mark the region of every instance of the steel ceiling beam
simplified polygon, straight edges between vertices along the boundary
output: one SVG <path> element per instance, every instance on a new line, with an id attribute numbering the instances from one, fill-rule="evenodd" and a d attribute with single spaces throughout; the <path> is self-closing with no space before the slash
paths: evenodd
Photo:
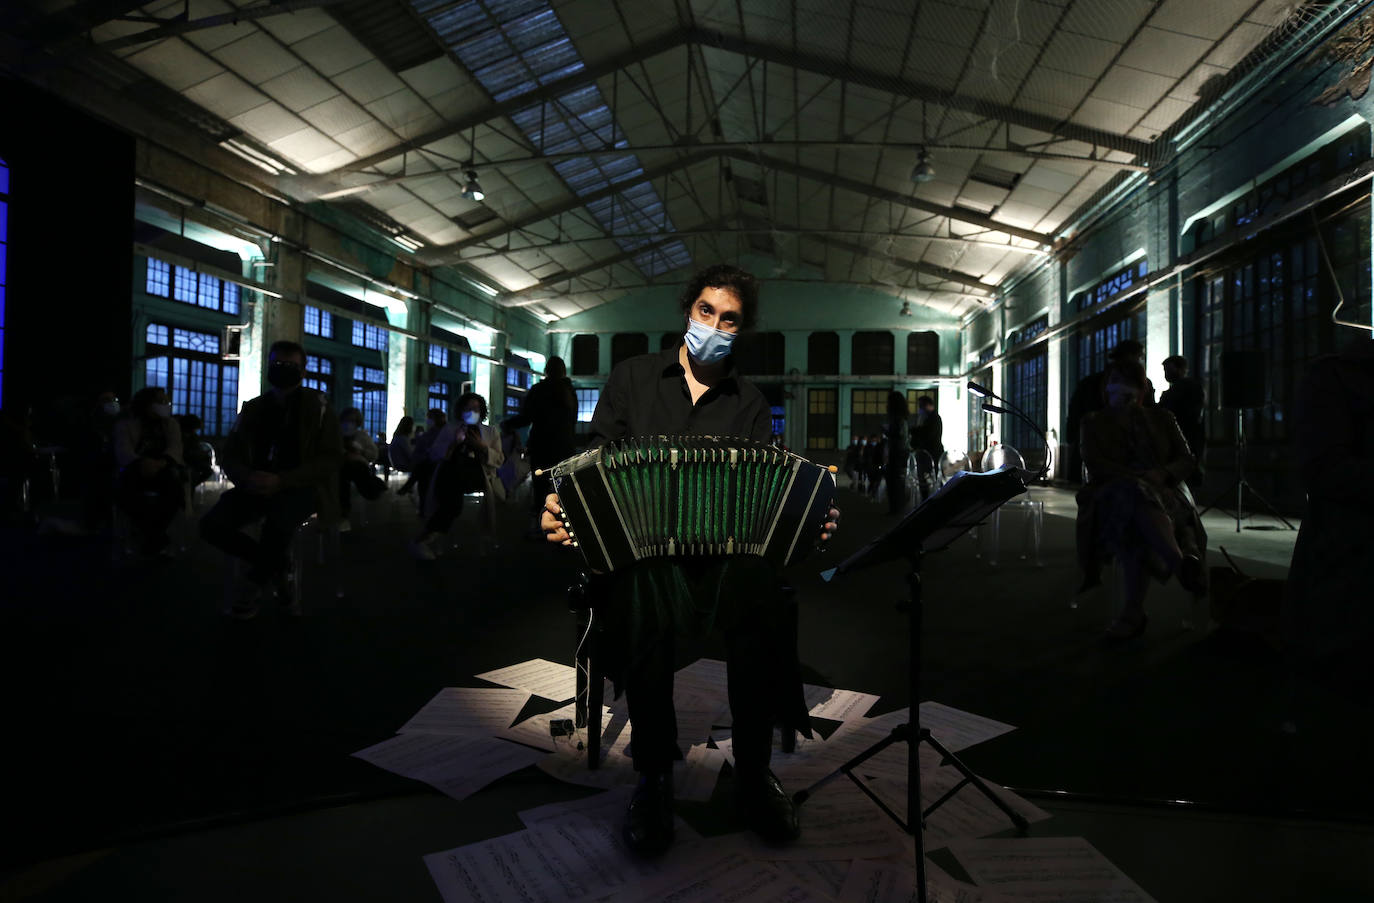
<path id="1" fill-rule="evenodd" d="M 668 34 L 520 96 L 487 107 L 410 140 L 359 159 L 326 175 L 330 176 L 364 170 L 385 161 L 479 126 L 493 119 L 508 116 L 541 102 L 550 101 L 568 92 L 682 46 L 691 45 L 719 49 L 823 75 L 852 84 L 860 85 L 993 119 L 1141 157 L 1149 155 L 1152 144 L 1120 134 L 1076 124 L 961 95 L 931 86 L 813 55 L 694 26 Z"/>
<path id="2" fill-rule="evenodd" d="M 929 276 L 971 288 L 991 298 L 998 293 L 998 285 L 984 282 L 974 275 L 924 262 L 911 260 L 893 255 L 880 252 L 874 249 L 831 238 L 817 237 L 816 240 L 829 247 L 871 259 L 886 262 L 921 275 Z M 911 290 L 920 290 L 918 285 Z"/>
<path id="3" fill-rule="evenodd" d="M 309 8 L 323 7 L 345 2 L 347 0 L 273 0 L 265 5 L 236 9 L 232 11 L 191 20 L 182 15 L 171 18 L 156 26 L 134 34 L 99 42 L 95 46 L 103 50 L 111 51 L 223 25 L 262 19 Z"/>
<path id="4" fill-rule="evenodd" d="M 1052 236 L 998 222 L 975 211 L 943 206 L 851 179 L 765 155 L 733 151 L 694 154 L 643 172 L 641 178 L 613 185 L 583 197 L 578 197 L 550 209 L 525 216 L 494 229 L 451 244 L 430 249 L 419 255 L 423 263 L 433 266 L 462 262 L 461 251 L 581 208 L 595 201 L 642 183 L 716 157 L 721 157 L 787 172 L 873 198 L 1031 241 L 1047 249 L 1052 243 Z"/>
<path id="5" fill-rule="evenodd" d="M 750 153 L 736 150 L 721 153 L 725 157 L 745 163 L 758 165 L 764 168 L 789 173 L 881 200 L 1021 238 L 1049 247 L 1053 240 L 1049 235 L 998 222 L 986 215 L 962 208 L 948 207 L 919 199 L 913 195 L 906 195 L 834 173 L 816 169 L 761 153 Z"/>
<path id="6" fill-rule="evenodd" d="M 651 181 L 669 173 L 712 159 L 717 155 L 708 153 L 683 157 L 658 167 L 644 170 L 638 178 L 611 185 L 587 195 L 576 197 L 555 207 L 522 217 L 504 224 L 499 228 L 447 245 L 431 249 L 418 255 L 423 262 L 432 266 L 462 262 L 461 251 L 469 247 L 492 240 L 569 212 L 584 208 L 592 203 L 647 181 Z"/>
<path id="7" fill-rule="evenodd" d="M 503 293 L 498 300 L 507 306 L 520 306 L 514 300 L 536 293 L 547 290 L 551 287 L 627 261 L 652 250 L 682 239 L 675 233 L 669 233 L 660 239 L 588 264 L 570 271 L 563 272 L 521 289 Z"/>

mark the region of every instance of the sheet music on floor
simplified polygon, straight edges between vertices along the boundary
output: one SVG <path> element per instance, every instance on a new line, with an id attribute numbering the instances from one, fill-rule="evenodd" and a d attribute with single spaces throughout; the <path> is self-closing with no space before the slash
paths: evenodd
<path id="1" fill-rule="evenodd" d="M 495 734 L 510 726 L 531 696 L 528 691 L 516 689 L 482 688 L 446 688 L 441 690 L 399 729 L 397 733 L 415 732 L 445 734 Z"/>
<path id="2" fill-rule="evenodd" d="M 458 736 L 413 732 L 401 734 L 351 755 L 401 776 L 421 781 L 458 800 L 463 799 L 501 777 L 535 763 L 543 756 L 541 752 L 495 738 L 480 736 Z"/>
<path id="3" fill-rule="evenodd" d="M 633 791 L 632 785 L 622 785 L 577 800 L 547 804 L 518 812 L 517 816 L 527 828 L 546 826 L 570 818 L 582 817 L 615 825 L 623 824 Z M 675 835 L 677 843 L 701 839 L 699 833 L 679 816 L 675 816 Z"/>
<path id="4" fill-rule="evenodd" d="M 823 903 L 832 897 L 811 890 L 793 874 L 751 857 L 737 842 L 738 834 L 706 840 L 681 858 L 676 849 L 670 859 L 680 860 L 662 874 L 640 886 L 625 890 L 611 898 L 612 903 L 671 900 L 676 903 Z"/>
<path id="5" fill-rule="evenodd" d="M 752 850 L 759 859 L 846 860 L 898 856 L 907 849 L 906 836 L 878 806 L 848 778 L 823 786 L 797 810 L 802 833 L 798 840 L 785 846 L 770 846 L 752 833 L 747 836 Z"/>
<path id="6" fill-rule="evenodd" d="M 823 687 L 804 683 L 803 688 L 804 697 L 810 716 L 837 721 L 847 721 L 862 717 L 879 700 L 879 696 L 852 690 Z"/>
<path id="7" fill-rule="evenodd" d="M 979 886 L 991 888 L 1035 903 L 1154 903 L 1154 899 L 1082 837 L 1045 837 L 960 841 L 950 844 L 949 850 Z"/>
<path id="8" fill-rule="evenodd" d="M 920 704 L 920 727 L 928 729 L 937 741 L 951 752 L 956 752 L 1014 730 L 1013 726 L 936 702 L 927 701 Z"/>
<path id="9" fill-rule="evenodd" d="M 901 863 L 884 861 L 861 860 L 854 862 L 836 898 L 847 903 L 912 903 L 916 890 L 916 872 L 909 860 Z M 1020 899 L 955 880 L 928 859 L 926 863 L 927 903 L 1016 903 Z"/>
<path id="10" fill-rule="evenodd" d="M 551 732 L 551 721 L 575 721 L 575 703 L 569 703 L 559 708 L 531 717 L 495 732 L 497 736 L 549 752 L 568 746 L 575 746 L 579 740 L 585 742 L 585 731 L 573 736 L 554 737 Z M 603 706 L 603 725 L 606 711 Z"/>
<path id="11" fill-rule="evenodd" d="M 957 840 L 977 838 L 1014 829 L 1009 817 L 972 785 L 968 784 L 961 788 L 926 819 L 923 837 L 925 850 L 930 851 L 944 847 Z M 898 780 L 883 778 L 865 779 L 864 784 L 904 822 L 907 817 L 907 781 L 904 775 Z M 927 808 L 963 780 L 963 775 L 951 766 L 922 770 L 922 805 Z M 1031 823 L 1050 819 L 1050 814 L 1021 797 L 990 782 L 985 782 L 993 792 Z"/>
<path id="12" fill-rule="evenodd" d="M 540 659 L 534 659 L 519 664 L 475 675 L 477 677 L 503 686 L 526 690 L 535 695 L 558 702 L 573 699 L 576 693 L 575 669 L 571 666 Z"/>
<path id="13" fill-rule="evenodd" d="M 674 859 L 644 860 L 631 856 L 621 840 L 618 824 L 575 816 L 544 825 L 446 851 L 425 855 L 424 861 L 446 903 L 469 903 L 477 899 L 489 903 L 527 903 L 531 900 L 573 901 L 604 898 L 621 888 L 639 886 L 661 874 Z"/>
<path id="14" fill-rule="evenodd" d="M 694 697 L 718 709 L 728 709 L 728 684 L 726 663 L 719 660 L 702 658 L 677 671 L 674 676 L 674 688 L 673 693 L 675 705 L 681 701 Z"/>

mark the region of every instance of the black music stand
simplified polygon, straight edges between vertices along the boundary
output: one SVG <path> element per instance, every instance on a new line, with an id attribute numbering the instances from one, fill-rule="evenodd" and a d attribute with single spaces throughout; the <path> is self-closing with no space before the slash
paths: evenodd
<path id="1" fill-rule="evenodd" d="M 906 579 L 910 594 L 910 653 L 909 658 L 910 722 L 895 727 L 890 735 L 846 762 L 829 775 L 793 796 L 799 806 L 821 785 L 844 773 L 852 778 L 852 769 L 895 742 L 908 743 L 908 816 L 905 822 L 860 782 L 855 783 L 915 839 L 917 887 L 916 902 L 927 903 L 923 834 L 924 819 L 966 785 L 973 785 L 1008 816 L 1013 825 L 1023 834 L 1029 827 L 1028 821 L 988 788 L 967 766 L 919 725 L 919 681 L 922 615 L 921 564 L 923 554 L 945 548 L 1014 496 L 1024 492 L 1030 472 L 1015 468 L 1002 468 L 985 474 L 960 472 L 899 522 L 896 526 L 821 576 L 827 581 L 845 573 L 900 557 L 908 559 L 909 569 Z M 953 765 L 964 778 L 925 811 L 921 807 L 918 745 L 927 742 L 947 764 Z"/>

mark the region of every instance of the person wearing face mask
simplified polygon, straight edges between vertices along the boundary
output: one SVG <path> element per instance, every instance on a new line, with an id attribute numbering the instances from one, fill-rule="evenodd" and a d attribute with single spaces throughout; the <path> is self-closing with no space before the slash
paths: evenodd
<path id="1" fill-rule="evenodd" d="M 810 735 L 792 633 L 779 627 L 780 578 L 763 558 L 740 555 L 731 557 L 651 559 L 600 578 L 595 593 L 604 631 L 600 646 L 606 673 L 626 696 L 634 734 L 633 760 L 640 777 L 622 831 L 629 848 L 643 857 L 663 854 L 673 838 L 672 762 L 680 756 L 672 697 L 675 636 L 681 634 L 699 640 L 716 625 L 724 631 L 727 645 L 728 690 L 733 719 L 736 799 L 740 818 L 770 841 L 787 842 L 800 833 L 793 803 L 769 769 L 773 725 L 780 722 Z M 680 298 L 685 340 L 673 348 L 628 359 L 613 369 L 592 416 L 591 446 L 637 436 L 720 436 L 768 442 L 773 431 L 770 407 L 762 392 L 738 373 L 730 352 L 738 334 L 756 323 L 758 296 L 756 278 L 737 267 L 721 264 L 698 272 Z M 548 495 L 541 524 L 550 542 L 570 542 L 561 522 L 558 496 Z M 838 512 L 832 509 L 820 537 L 834 530 Z"/>
<path id="2" fill-rule="evenodd" d="M 350 528 L 349 516 L 351 512 L 351 489 L 355 486 L 364 499 L 373 500 L 381 496 L 386 490 L 385 482 L 374 474 L 372 467 L 379 457 L 378 447 L 363 427 L 364 420 L 362 413 L 358 408 L 349 407 L 340 412 L 339 419 L 343 450 L 343 457 L 339 472 L 338 488 L 339 496 L 340 532 L 347 532 Z"/>
<path id="3" fill-rule="evenodd" d="M 116 504 L 129 515 L 139 539 L 140 550 L 145 554 L 158 554 L 168 545 L 167 529 L 175 515 L 185 504 L 183 449 L 179 425 L 171 417 L 171 407 L 167 393 L 162 387 L 146 387 L 135 393 L 127 413 L 115 421 L 113 435 L 114 456 L 118 474 L 115 491 Z"/>
<path id="4" fill-rule="evenodd" d="M 342 456 L 341 435 L 337 417 L 321 393 L 301 387 L 306 352 L 298 343 L 282 340 L 269 348 L 267 378 L 270 390 L 245 403 L 226 441 L 220 458 L 224 471 L 234 485 L 200 521 L 200 535 L 210 544 L 249 563 L 248 588 L 227 613 L 239 619 L 255 616 L 263 593 L 274 590 L 287 613 L 299 613 L 299 604 L 288 581 L 290 543 L 298 527 L 315 512 L 326 525 L 337 521 L 338 472 Z M 261 521 L 261 531 L 256 541 L 241 531 L 243 526 Z"/>
<path id="5" fill-rule="evenodd" d="M 859 437 L 852 437 L 851 442 L 846 451 L 844 470 L 850 480 L 851 486 L 857 488 L 863 452 L 863 439 Z"/>
<path id="6" fill-rule="evenodd" d="M 449 530 L 462 511 L 465 492 L 480 491 L 486 494 L 481 513 L 489 537 L 495 529 L 495 502 L 505 499 L 505 489 L 497 473 L 505 458 L 499 434 L 495 428 L 485 423 L 488 413 L 486 399 L 475 393 L 465 393 L 457 401 L 454 420 L 443 426 L 427 447 L 426 452 L 433 467 L 425 508 L 428 513 L 419 536 L 408 546 L 412 556 L 420 560 L 432 560 L 436 557 L 431 542 Z"/>
<path id="7" fill-rule="evenodd" d="M 1078 495 L 1079 510 L 1076 530 L 1085 589 L 1099 582 L 1101 564 L 1115 557 L 1122 568 L 1125 600 L 1121 614 L 1108 629 L 1106 639 L 1123 640 L 1142 634 L 1147 624 L 1143 603 L 1151 576 L 1163 582 L 1173 575 L 1194 595 L 1206 593 L 1205 533 L 1185 481 L 1197 464 L 1173 415 L 1162 407 L 1143 405 L 1148 385 L 1142 365 L 1134 359 L 1117 359 L 1104 370 L 1103 408 L 1084 418 L 1079 443 L 1089 479 Z"/>

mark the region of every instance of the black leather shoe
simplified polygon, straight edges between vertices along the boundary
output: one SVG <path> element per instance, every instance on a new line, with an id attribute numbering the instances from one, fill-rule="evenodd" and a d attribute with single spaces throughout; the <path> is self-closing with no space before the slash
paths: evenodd
<path id="1" fill-rule="evenodd" d="M 743 773 L 736 775 L 736 806 L 741 821 L 770 843 L 780 844 L 796 840 L 800 834 L 799 822 L 794 804 L 777 779 L 770 771 L 754 774 Z"/>
<path id="2" fill-rule="evenodd" d="M 662 855 L 672 842 L 674 834 L 673 792 L 671 771 L 657 774 L 642 774 L 631 801 L 623 831 L 624 838 L 631 851 L 639 856 L 648 858 Z"/>

